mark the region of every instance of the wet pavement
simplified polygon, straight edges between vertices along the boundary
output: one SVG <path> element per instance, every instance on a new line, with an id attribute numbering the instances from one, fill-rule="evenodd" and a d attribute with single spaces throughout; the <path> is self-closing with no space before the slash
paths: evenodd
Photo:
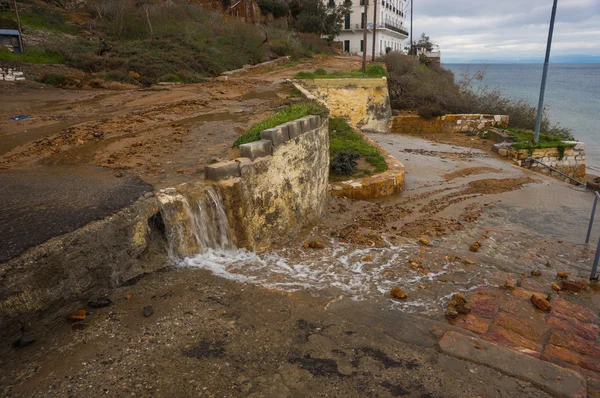
<path id="1" fill-rule="evenodd" d="M 87 166 L 55 167 L 38 166 L 25 170 L 0 171 L 0 222 L 3 231 L 0 235 L 0 263 L 20 254 L 26 249 L 37 245 L 51 238 L 74 230 L 92 221 L 101 219 L 132 203 L 146 192 L 153 190 L 152 186 L 135 176 L 121 173 L 119 178 L 109 170 Z"/>

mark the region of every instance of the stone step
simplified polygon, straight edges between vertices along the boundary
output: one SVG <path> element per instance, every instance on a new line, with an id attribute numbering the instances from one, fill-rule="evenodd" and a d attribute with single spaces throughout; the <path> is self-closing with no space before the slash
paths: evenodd
<path id="1" fill-rule="evenodd" d="M 483 340 L 452 331 L 447 331 L 439 342 L 439 347 L 443 353 L 454 357 L 489 367 L 507 375 L 527 381 L 549 394 L 559 397 L 587 397 L 587 386 L 586 379 L 578 373 L 526 355 L 518 353 L 507 348 L 501 347 Z"/>

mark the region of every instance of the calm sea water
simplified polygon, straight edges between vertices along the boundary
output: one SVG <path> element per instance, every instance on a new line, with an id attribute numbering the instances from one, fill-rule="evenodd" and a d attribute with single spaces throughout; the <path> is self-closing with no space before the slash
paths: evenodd
<path id="1" fill-rule="evenodd" d="M 586 143 L 587 147 L 587 159 L 588 167 L 595 171 L 600 171 L 600 64 L 550 64 L 545 101 L 551 121 L 569 128 L 573 131 L 575 138 Z M 453 71 L 458 79 L 463 72 L 473 73 L 479 70 L 486 71 L 483 83 L 491 89 L 498 89 L 508 97 L 525 100 L 531 104 L 537 106 L 539 95 L 543 65 L 533 64 L 490 64 L 486 65 L 478 64 L 469 65 L 465 64 L 444 64 L 445 67 Z"/>

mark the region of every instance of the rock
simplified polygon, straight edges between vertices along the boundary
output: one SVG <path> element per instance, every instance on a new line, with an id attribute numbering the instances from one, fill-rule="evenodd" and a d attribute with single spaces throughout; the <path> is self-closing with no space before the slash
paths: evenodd
<path id="1" fill-rule="evenodd" d="M 554 283 L 551 286 L 553 290 L 558 291 L 562 290 L 561 289 L 561 288 L 558 284 Z"/>
<path id="2" fill-rule="evenodd" d="M 426 238 L 422 237 L 419 240 L 420 243 L 426 246 L 431 246 L 431 244 Z"/>
<path id="3" fill-rule="evenodd" d="M 475 252 L 476 252 L 480 249 L 481 245 L 482 244 L 478 241 L 474 243 L 470 246 L 470 251 Z"/>
<path id="4" fill-rule="evenodd" d="M 109 298 L 105 297 L 101 298 L 100 298 L 92 300 L 88 302 L 88 306 L 92 308 L 101 308 L 108 307 L 112 302 Z"/>
<path id="5" fill-rule="evenodd" d="M 172 187 L 168 188 L 167 188 L 163 191 L 167 194 L 176 194 L 177 192 L 176 188 Z"/>
<path id="6" fill-rule="evenodd" d="M 424 274 L 427 275 L 431 272 L 429 270 L 425 268 L 423 271 Z"/>
<path id="7" fill-rule="evenodd" d="M 505 289 L 510 290 L 514 290 L 515 288 L 515 284 L 512 280 L 508 279 L 507 279 L 503 285 Z"/>
<path id="8" fill-rule="evenodd" d="M 19 348 L 24 347 L 33 343 L 37 340 L 36 339 L 33 335 L 28 334 L 24 334 L 24 335 L 12 343 L 15 348 Z"/>
<path id="9" fill-rule="evenodd" d="M 373 258 L 370 256 L 366 256 L 362 258 L 362 262 L 368 263 L 373 262 Z"/>
<path id="10" fill-rule="evenodd" d="M 309 241 L 304 243 L 303 247 L 306 249 L 310 248 L 313 249 L 323 249 L 324 247 L 324 246 L 321 242 L 314 240 L 313 241 Z"/>
<path id="11" fill-rule="evenodd" d="M 411 268 L 415 270 L 417 270 L 419 267 L 419 265 L 415 262 L 411 262 Z"/>
<path id="12" fill-rule="evenodd" d="M 579 292 L 582 288 L 581 284 L 577 282 L 574 282 L 566 280 L 562 282 L 562 287 L 563 289 L 568 290 L 572 292 Z"/>
<path id="13" fill-rule="evenodd" d="M 124 173 L 119 171 L 114 173 L 115 177 L 120 178 L 124 176 Z"/>
<path id="14" fill-rule="evenodd" d="M 148 193 L 147 191 L 144 195 L 145 198 L 150 198 L 154 196 L 154 193 L 149 191 Z"/>
<path id="15" fill-rule="evenodd" d="M 143 315 L 146 317 L 151 317 L 149 316 L 153 315 L 153 307 L 151 306 L 145 306 L 143 310 Z"/>
<path id="16" fill-rule="evenodd" d="M 408 296 L 407 295 L 400 287 L 396 286 L 391 289 L 391 296 L 394 298 L 404 299 Z"/>
<path id="17" fill-rule="evenodd" d="M 421 283 L 418 287 L 421 289 L 425 289 L 426 286 L 422 284 Z"/>
<path id="18" fill-rule="evenodd" d="M 448 310 L 446 313 L 446 317 L 449 319 L 454 319 L 458 316 L 458 312 L 454 310 Z"/>
<path id="19" fill-rule="evenodd" d="M 84 309 L 80 309 L 73 314 L 68 317 L 70 318 L 68 319 L 77 321 L 80 320 L 84 320 L 86 317 L 86 310 Z"/>
<path id="20" fill-rule="evenodd" d="M 562 278 L 567 278 L 569 277 L 569 273 L 567 272 L 562 271 L 557 273 L 557 277 Z"/>
<path id="21" fill-rule="evenodd" d="M 541 276 L 541 270 L 537 269 L 533 270 L 531 272 L 532 277 L 533 276 Z"/>
<path id="22" fill-rule="evenodd" d="M 476 263 L 471 260 L 464 258 L 466 259 L 462 259 L 462 263 L 466 265 L 473 265 Z"/>
<path id="23" fill-rule="evenodd" d="M 551 305 L 550 303 L 544 295 L 539 293 L 535 293 L 531 296 L 531 300 L 534 305 L 539 309 L 545 312 L 547 312 L 551 309 Z"/>

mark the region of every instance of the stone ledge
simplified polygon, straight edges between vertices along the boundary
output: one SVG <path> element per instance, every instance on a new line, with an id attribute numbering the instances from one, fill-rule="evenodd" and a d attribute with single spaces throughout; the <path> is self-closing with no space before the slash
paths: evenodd
<path id="1" fill-rule="evenodd" d="M 240 166 L 239 162 L 233 161 L 228 161 L 226 162 L 221 162 L 206 166 L 204 170 L 205 172 L 205 179 L 217 181 L 229 178 L 234 178 L 240 176 Z"/>
<path id="2" fill-rule="evenodd" d="M 267 156 L 272 155 L 272 142 L 269 140 L 263 140 L 265 139 L 257 141 L 239 145 L 241 157 L 245 158 L 249 158 L 250 160 L 254 160 L 259 157 L 263 157 Z"/>
<path id="3" fill-rule="evenodd" d="M 552 395 L 560 397 L 586 397 L 587 391 L 586 379 L 578 373 L 509 349 L 482 340 L 451 331 L 444 334 L 439 343 L 440 350 L 445 354 L 489 367 L 507 375 L 527 381 Z"/>
<path id="4" fill-rule="evenodd" d="M 388 170 L 373 176 L 345 181 L 332 183 L 328 186 L 330 195 L 360 200 L 391 196 L 398 194 L 404 189 L 405 169 L 403 164 L 392 156 L 374 141 L 364 134 L 363 135 L 368 144 L 378 149 L 385 158 Z"/>

